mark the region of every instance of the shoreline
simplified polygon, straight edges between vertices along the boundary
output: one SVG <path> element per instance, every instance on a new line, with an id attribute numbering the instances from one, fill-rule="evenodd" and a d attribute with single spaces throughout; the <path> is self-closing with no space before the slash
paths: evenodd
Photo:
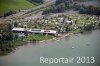
<path id="1" fill-rule="evenodd" d="M 28 41 L 28 43 L 35 43 L 40 42 L 38 43 L 45 42 L 46 42 L 54 40 L 59 40 L 63 38 L 74 34 L 75 33 L 64 33 L 66 34 L 61 34 L 60 36 L 52 38 L 52 39 L 45 40 L 39 41 L 34 42 Z"/>
<path id="2" fill-rule="evenodd" d="M 60 36 L 52 38 L 52 39 L 45 40 L 33 42 L 24 40 L 22 40 L 28 43 L 26 44 L 25 44 L 18 46 L 17 47 L 12 50 L 14 51 L 10 51 L 12 52 L 5 54 L 7 55 L 0 55 L 0 57 L 6 56 L 16 53 L 14 52 L 20 49 L 20 48 L 25 46 L 28 45 L 35 44 L 43 42 L 48 42 L 53 40 L 57 41 L 63 38 L 71 35 L 75 33 L 64 33 L 66 34 L 61 34 Z"/>
<path id="3" fill-rule="evenodd" d="M 38 42 L 39 43 L 44 42 L 48 42 L 54 40 L 56 41 L 69 36 L 79 34 L 81 33 L 79 32 L 75 33 L 67 33 L 60 35 L 62 36 L 51 38 L 53 39 L 39 41 Z M 1 55 L 0 57 L 3 57 L 8 56 L 12 54 L 16 54 L 14 53 L 21 48 L 25 47 L 27 45 L 32 45 L 30 42 L 25 45 L 18 46 L 18 47 L 14 49 L 14 50 L 6 55 Z M 96 29 L 96 30 L 100 30 L 100 29 Z M 37 41 L 36 43 L 34 44 L 37 44 Z M 92 29 L 92 31 L 93 31 L 93 30 Z"/>
<path id="4" fill-rule="evenodd" d="M 53 39 L 50 39 L 38 41 L 35 42 L 27 41 L 29 43 L 37 43 L 38 42 L 38 43 L 51 41 L 54 40 L 59 40 L 68 36 L 79 34 L 82 33 L 80 31 L 75 33 L 74 32 L 64 33 L 65 34 L 60 34 L 60 36 L 52 38 Z M 100 30 L 99 28 L 97 29 L 93 29 L 90 31 L 97 30 L 99 29 Z M 87 32 L 86 30 L 85 32 Z"/>

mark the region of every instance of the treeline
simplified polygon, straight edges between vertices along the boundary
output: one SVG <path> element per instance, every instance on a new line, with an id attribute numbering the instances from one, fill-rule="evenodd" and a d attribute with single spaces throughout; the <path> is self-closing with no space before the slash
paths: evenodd
<path id="1" fill-rule="evenodd" d="M 0 18 L 8 16 L 16 13 L 16 11 L 11 11 L 7 12 L 2 15 L 0 15 Z"/>
<path id="2" fill-rule="evenodd" d="M 73 0 L 75 1 L 82 2 L 83 0 Z M 86 1 L 88 0 L 85 0 Z"/>
<path id="3" fill-rule="evenodd" d="M 34 3 L 43 3 L 45 1 L 43 0 L 28 0 L 29 2 Z"/>
<path id="4" fill-rule="evenodd" d="M 48 8 L 43 11 L 43 14 L 56 13 L 63 12 L 68 9 L 71 9 L 72 7 L 73 0 L 57 0 L 55 3 L 55 4 Z"/>
<path id="5" fill-rule="evenodd" d="M 13 33 L 12 30 L 12 25 L 10 23 L 6 22 L 2 22 L 1 24 L 0 22 L 0 55 L 5 55 L 9 53 L 14 50 L 17 46 L 24 44 L 26 44 L 21 42 L 23 42 L 22 40 L 19 44 L 18 41 L 19 43 L 18 36 L 18 35 Z"/>
<path id="6" fill-rule="evenodd" d="M 84 14 L 91 14 L 96 15 L 100 15 L 100 7 L 97 7 L 89 6 L 87 7 L 81 7 L 81 10 L 80 8 L 79 13 Z"/>
<path id="7" fill-rule="evenodd" d="M 13 35 L 11 29 L 12 31 L 12 27 L 10 23 L 4 22 L 2 23 L 0 23 L 0 41 L 1 39 L 0 43 L 2 41 L 8 40 L 12 40 L 13 38 L 12 39 Z"/>
<path id="8" fill-rule="evenodd" d="M 58 5 L 62 3 L 67 3 L 68 2 L 73 3 L 73 0 L 56 0 L 55 6 L 56 5 Z"/>
<path id="9" fill-rule="evenodd" d="M 90 6 L 80 5 L 76 3 L 73 5 L 73 9 L 76 10 L 78 10 L 80 14 L 91 14 L 96 15 L 100 15 L 100 7 L 91 6 L 90 4 Z"/>
<path id="10" fill-rule="evenodd" d="M 5 52 L 8 52 L 12 50 L 11 47 L 12 49 L 13 45 L 6 43 L 9 41 L 13 40 L 13 35 L 12 30 L 11 32 L 12 27 L 10 23 L 4 22 L 5 23 L 0 23 L 0 55 L 3 55 L 7 53 Z"/>
<path id="11" fill-rule="evenodd" d="M 10 11 L 6 13 L 5 12 L 4 17 L 17 13 L 14 11 Z"/>
<path id="12" fill-rule="evenodd" d="M 75 0 L 73 1 L 82 2 L 93 1 L 100 1 L 100 0 Z"/>
<path id="13" fill-rule="evenodd" d="M 72 0 L 57 0 L 55 4 L 48 8 L 43 11 L 43 14 L 56 13 L 64 12 L 64 11 L 72 9 L 76 11 L 76 10 L 80 12 L 79 13 L 83 14 L 87 14 L 100 15 L 100 7 L 90 6 L 81 5 L 77 3 L 76 3 Z"/>

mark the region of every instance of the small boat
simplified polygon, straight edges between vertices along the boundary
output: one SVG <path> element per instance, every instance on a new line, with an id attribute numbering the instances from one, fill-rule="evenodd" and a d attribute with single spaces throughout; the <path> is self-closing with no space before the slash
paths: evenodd
<path id="1" fill-rule="evenodd" d="M 71 48 L 74 49 L 76 47 L 72 46 Z"/>

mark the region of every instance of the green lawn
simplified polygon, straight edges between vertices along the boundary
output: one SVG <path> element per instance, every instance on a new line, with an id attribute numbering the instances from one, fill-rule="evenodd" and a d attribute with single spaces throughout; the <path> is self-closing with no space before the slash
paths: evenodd
<path id="1" fill-rule="evenodd" d="M 37 34 L 33 34 L 31 35 L 30 35 L 26 37 L 25 36 L 25 40 L 30 41 L 39 41 L 51 39 L 55 36 L 47 35 Z"/>
<path id="2" fill-rule="evenodd" d="M 20 9 L 26 9 L 36 7 L 36 5 L 34 5 L 26 0 L 0 0 L 0 15 L 2 15 L 7 12 L 10 11 L 16 11 Z"/>

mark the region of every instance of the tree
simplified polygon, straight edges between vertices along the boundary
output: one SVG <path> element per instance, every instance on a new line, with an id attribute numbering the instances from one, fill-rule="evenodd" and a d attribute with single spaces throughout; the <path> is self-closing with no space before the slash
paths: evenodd
<path id="1" fill-rule="evenodd" d="M 67 3 L 65 2 L 73 3 L 73 0 L 56 0 L 56 3 L 54 4 L 58 5 L 62 3 Z"/>
<path id="2" fill-rule="evenodd" d="M 93 29 L 93 25 L 91 24 L 87 24 L 89 25 L 84 25 L 83 30 L 88 31 L 92 30 Z"/>
<path id="3" fill-rule="evenodd" d="M 18 27 L 18 23 L 16 22 L 14 22 L 14 27 Z"/>
<path id="4" fill-rule="evenodd" d="M 4 17 L 17 13 L 14 11 L 10 11 L 6 13 L 5 12 Z"/>
<path id="5" fill-rule="evenodd" d="M 100 28 L 100 23 L 98 25 Z"/>
<path id="6" fill-rule="evenodd" d="M 11 29 L 12 31 L 12 25 L 10 23 L 4 22 L 2 23 L 0 23 L 0 33 L 1 37 L 0 35 L 0 40 L 4 41 L 5 39 L 5 41 L 8 40 L 12 40 L 13 39 L 13 35 Z"/>
<path id="7" fill-rule="evenodd" d="M 74 1 L 70 0 L 56 0 L 56 3 L 50 7 L 44 10 L 42 14 L 57 13 L 63 12 L 67 9 L 71 9 L 73 4 L 71 3 Z"/>
<path id="8" fill-rule="evenodd" d="M 37 3 L 43 3 L 45 1 L 43 0 L 27 0 L 30 1 L 32 3 L 36 2 Z"/>
<path id="9" fill-rule="evenodd" d="M 71 30 L 71 29 L 69 25 L 65 25 L 65 31 L 67 32 Z"/>

